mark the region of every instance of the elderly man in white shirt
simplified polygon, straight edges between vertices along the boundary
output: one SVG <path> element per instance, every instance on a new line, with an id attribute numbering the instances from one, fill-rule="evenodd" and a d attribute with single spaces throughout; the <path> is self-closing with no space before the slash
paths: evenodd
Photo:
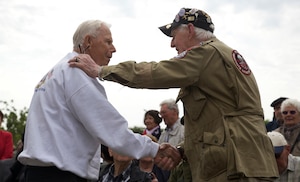
<path id="1" fill-rule="evenodd" d="M 128 128 L 128 123 L 110 103 L 107 99 L 105 89 L 97 79 L 88 77 L 84 72 L 79 69 L 71 69 L 67 61 L 75 57 L 77 61 L 81 61 L 76 56 L 80 53 L 88 54 L 99 65 L 107 65 L 116 49 L 114 47 L 109 25 L 99 20 L 90 20 L 82 23 L 76 31 L 73 37 L 73 52 L 68 54 L 51 69 L 41 80 L 37 85 L 32 99 L 26 124 L 25 134 L 24 149 L 22 153 L 18 156 L 18 160 L 27 166 L 25 177 L 26 181 L 31 182 L 36 181 L 51 182 L 62 181 L 67 182 L 86 181 L 87 179 L 96 180 L 98 177 L 100 165 L 100 145 L 101 143 L 120 153 L 137 159 L 146 156 L 156 157 L 157 164 L 168 169 L 173 167 L 180 162 L 175 160 L 179 155 L 178 151 L 170 145 L 166 144 L 160 146 L 147 137 L 135 134 Z"/>

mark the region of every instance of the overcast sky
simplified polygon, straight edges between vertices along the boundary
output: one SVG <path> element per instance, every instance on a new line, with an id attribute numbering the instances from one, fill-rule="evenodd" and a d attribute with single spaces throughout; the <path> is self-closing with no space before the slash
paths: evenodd
<path id="1" fill-rule="evenodd" d="M 110 23 L 115 46 L 117 50 L 110 62 L 111 65 L 127 60 L 144 61 L 158 61 L 174 57 L 177 52 L 170 47 L 170 38 L 161 33 L 158 27 L 172 22 L 181 7 L 188 7 L 202 9 L 210 15 L 215 26 L 215 35 L 222 41 L 242 54 L 255 75 L 260 91 L 262 104 L 265 114 L 265 119 L 271 120 L 273 111 L 270 105 L 272 101 L 281 96 L 299 99 L 300 87 L 299 81 L 300 61 L 300 20 L 300 0 L 221 0 L 90 0 L 53 0 L 49 1 L 37 0 L 0 0 L 0 86 L 0 100 L 5 101 L 14 100 L 14 106 L 18 109 L 28 108 L 33 94 L 34 87 L 49 69 L 68 53 L 72 51 L 72 37 L 78 25 L 82 22 L 89 19 L 100 19 Z M 104 84 L 108 97 L 111 102 L 128 121 L 130 127 L 143 125 L 144 110 L 153 109 L 159 110 L 159 103 L 165 99 L 176 98 L 179 89 L 152 90 L 142 89 L 131 89 L 105 80 Z M 179 103 L 181 117 L 183 114 L 182 103 Z"/>

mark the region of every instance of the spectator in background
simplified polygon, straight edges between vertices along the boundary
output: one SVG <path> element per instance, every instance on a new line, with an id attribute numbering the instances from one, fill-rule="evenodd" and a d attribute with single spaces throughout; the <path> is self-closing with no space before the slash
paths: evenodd
<path id="1" fill-rule="evenodd" d="M 139 166 L 137 161 L 133 160 L 133 158 L 128 156 L 121 155 L 116 152 L 115 152 L 109 148 L 108 150 L 110 155 L 113 159 L 113 163 L 107 165 L 101 172 L 99 176 L 99 182 L 151 182 L 152 180 L 152 175 L 148 173 L 141 170 Z"/>
<path id="2" fill-rule="evenodd" d="M 163 142 L 169 143 L 173 146 L 175 146 L 184 141 L 184 127 L 181 123 L 181 119 L 179 116 L 179 111 L 178 106 L 175 100 L 173 99 L 168 99 L 160 103 L 160 114 L 163 120 L 166 125 L 166 129 L 162 132 L 161 136 L 158 141 L 158 143 L 165 143 Z"/>
<path id="3" fill-rule="evenodd" d="M 290 146 L 287 142 L 282 134 L 278 132 L 274 131 L 270 132 L 268 132 L 268 136 L 269 136 L 272 142 L 274 149 L 275 156 L 278 168 L 278 171 L 280 175 L 278 179 L 275 180 L 275 182 L 299 182 L 300 180 L 300 157 L 294 156 L 290 153 Z"/>
<path id="4" fill-rule="evenodd" d="M 274 131 L 278 131 L 283 134 L 289 145 L 291 146 L 290 153 L 294 155 L 295 156 L 300 156 L 300 103 L 298 100 L 294 99 L 287 99 L 282 102 L 281 107 L 281 111 L 283 118 L 283 125 Z"/>
<path id="5" fill-rule="evenodd" d="M 144 157 L 138 160 L 139 166 L 141 170 L 149 173 L 153 172 L 153 169 L 155 165 L 154 163 L 154 159 L 151 157 Z M 153 142 L 157 142 L 157 138 L 152 135 L 145 135 L 148 136 Z"/>
<path id="6" fill-rule="evenodd" d="M 176 146 L 184 141 L 184 125 L 181 124 L 181 119 L 179 116 L 179 111 L 178 106 L 175 100 L 173 99 L 169 99 L 162 101 L 160 104 L 160 114 L 163 120 L 166 125 L 166 129 L 162 132 L 161 136 L 158 141 L 159 144 L 164 143 L 168 143 L 172 145 L 172 146 Z M 162 175 L 164 176 L 158 176 L 158 178 L 163 179 L 165 179 L 161 182 L 165 182 L 169 179 L 170 173 L 170 171 L 166 170 L 162 170 Z"/>
<path id="7" fill-rule="evenodd" d="M 113 157 L 109 154 L 109 150 L 108 147 L 102 144 L 101 145 L 101 154 L 102 162 L 100 168 L 99 175 L 100 177 L 100 174 L 106 167 L 107 166 L 112 164 L 113 162 Z"/>
<path id="8" fill-rule="evenodd" d="M 16 155 L 14 160 L 12 161 L 14 162 L 10 167 L 10 172 L 8 176 L 5 181 L 6 182 L 24 182 L 25 180 L 25 174 L 24 176 L 26 166 L 21 163 L 17 159 L 18 155 L 22 152 L 23 148 L 24 138 L 24 132 L 22 135 L 22 139 L 18 142 L 18 146 L 16 150 Z"/>
<path id="9" fill-rule="evenodd" d="M 109 152 L 108 147 L 102 144 L 101 145 L 101 157 L 103 161 L 102 162 L 101 167 L 113 163 L 113 158 L 114 157 L 110 156 Z"/>
<path id="10" fill-rule="evenodd" d="M 274 111 L 273 113 L 273 117 L 272 121 L 267 123 L 266 126 L 267 132 L 273 131 L 274 130 L 281 126 L 283 123 L 283 118 L 281 112 L 281 103 L 288 98 L 285 97 L 281 97 L 277 99 L 272 102 L 270 106 L 273 107 Z"/>
<path id="11" fill-rule="evenodd" d="M 149 157 L 144 157 L 139 160 L 139 166 L 141 170 L 153 174 L 151 175 L 156 177 L 155 178 L 159 181 L 157 182 L 162 182 L 167 181 L 167 176 L 164 175 L 164 170 L 162 170 L 155 165 L 154 162 L 153 158 Z M 158 142 L 157 138 L 152 135 L 146 135 L 151 138 L 153 142 Z"/>
<path id="12" fill-rule="evenodd" d="M 151 135 L 155 137 L 156 137 L 157 141 L 160 137 L 161 133 L 160 123 L 162 122 L 162 118 L 160 116 L 158 111 L 156 110 L 149 110 L 145 113 L 144 118 L 144 123 L 146 127 L 142 134 L 145 135 Z"/>
<path id="13" fill-rule="evenodd" d="M 13 137 L 11 132 L 7 131 L 1 130 L 1 127 L 0 130 L 0 160 L 9 159 L 13 157 Z M 3 121 L 4 117 L 4 115 L 0 109 L 0 126 L 0 128 Z"/>

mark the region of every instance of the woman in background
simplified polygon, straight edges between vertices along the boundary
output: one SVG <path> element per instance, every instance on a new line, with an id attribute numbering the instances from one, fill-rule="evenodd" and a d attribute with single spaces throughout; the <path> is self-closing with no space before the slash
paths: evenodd
<path id="1" fill-rule="evenodd" d="M 281 107 L 281 111 L 283 118 L 283 125 L 276 129 L 275 131 L 277 131 L 283 134 L 288 143 L 291 147 L 290 153 L 295 156 L 300 156 L 300 103 L 298 100 L 294 99 L 287 99 L 282 102 Z"/>
<path id="2" fill-rule="evenodd" d="M 148 110 L 145 114 L 144 119 L 144 123 L 146 127 L 142 134 L 145 135 L 153 135 L 158 140 L 161 134 L 161 131 L 160 124 L 162 121 L 162 119 L 159 114 L 159 111 L 155 110 Z"/>

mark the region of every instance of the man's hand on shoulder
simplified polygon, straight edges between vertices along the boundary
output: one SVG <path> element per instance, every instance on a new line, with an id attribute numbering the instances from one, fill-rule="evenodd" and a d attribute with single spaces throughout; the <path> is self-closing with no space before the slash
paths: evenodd
<path id="1" fill-rule="evenodd" d="M 98 76 L 101 69 L 101 66 L 97 65 L 91 57 L 87 54 L 79 54 L 73 58 L 68 62 L 71 67 L 75 67 L 79 68 L 84 71 L 87 75 L 93 78 L 99 77 Z"/>

